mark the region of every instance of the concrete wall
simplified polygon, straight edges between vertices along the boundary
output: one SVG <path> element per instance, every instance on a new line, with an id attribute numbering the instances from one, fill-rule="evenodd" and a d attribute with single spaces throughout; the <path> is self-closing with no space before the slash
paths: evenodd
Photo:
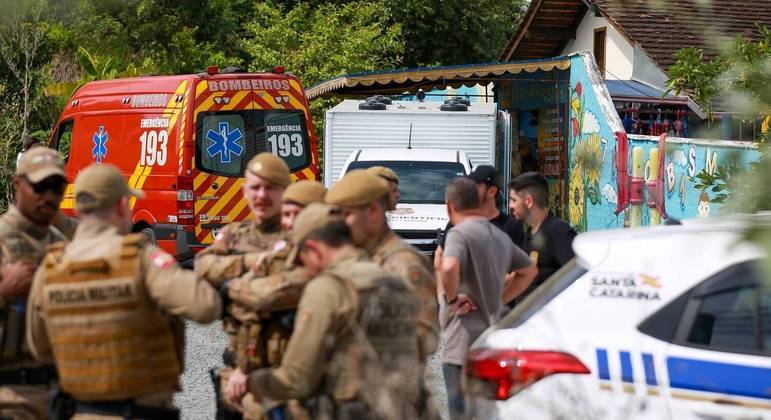
<path id="1" fill-rule="evenodd" d="M 570 41 L 562 52 L 563 55 L 581 51 L 593 52 L 594 30 L 598 28 L 606 28 L 606 71 L 605 78 L 612 80 L 618 79 L 623 80 L 632 79 L 635 57 L 635 48 L 603 17 L 598 17 L 588 11 L 576 31 L 576 39 Z"/>
<path id="2" fill-rule="evenodd" d="M 605 84 L 599 77 L 593 57 L 586 53 L 571 57 L 570 80 L 570 126 L 568 142 L 568 170 L 567 219 L 576 230 L 585 231 L 623 227 L 626 215 L 632 216 L 629 208 L 616 215 L 615 211 L 618 200 L 619 178 L 616 163 L 619 148 L 615 133 L 623 130 L 619 117 L 613 106 Z M 667 215 L 679 219 L 711 217 L 721 212 L 722 204 L 713 201 L 717 194 L 710 189 L 702 191 L 693 177 L 704 171 L 713 175 L 721 166 L 729 170 L 739 167 L 746 167 L 760 158 L 755 143 L 677 138 L 667 138 L 666 143 L 664 165 L 664 201 Z M 641 168 L 650 168 L 650 151 L 658 146 L 658 138 L 649 136 L 629 136 L 629 145 L 626 159 L 631 169 L 633 162 L 633 150 L 639 147 L 642 153 Z M 640 224 L 644 226 L 651 224 L 651 214 L 648 206 L 643 206 L 639 215 Z"/>

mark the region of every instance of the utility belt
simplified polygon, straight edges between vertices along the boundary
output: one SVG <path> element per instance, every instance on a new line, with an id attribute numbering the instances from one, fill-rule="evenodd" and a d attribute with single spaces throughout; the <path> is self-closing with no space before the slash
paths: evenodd
<path id="1" fill-rule="evenodd" d="M 241 323 L 232 317 L 225 320 L 226 329 L 231 335 L 231 342 L 230 349 L 232 353 L 229 357 L 225 357 L 225 364 L 232 367 L 240 367 L 246 374 L 258 368 L 279 366 L 291 335 L 296 309 L 273 312 L 268 317 L 262 318 L 258 321 L 252 321 Z"/>
<path id="2" fill-rule="evenodd" d="M 131 400 L 115 401 L 83 402 L 77 401 L 67 394 L 58 391 L 51 402 L 51 409 L 50 416 L 52 420 L 68 420 L 76 414 L 86 414 L 121 417 L 125 419 L 160 420 L 178 420 L 180 416 L 179 410 L 166 408 L 140 405 Z"/>
<path id="3" fill-rule="evenodd" d="M 0 371 L 0 384 L 5 385 L 46 385 L 57 379 L 57 373 L 54 366 L 42 366 L 44 367 L 26 368 L 22 368 Z"/>

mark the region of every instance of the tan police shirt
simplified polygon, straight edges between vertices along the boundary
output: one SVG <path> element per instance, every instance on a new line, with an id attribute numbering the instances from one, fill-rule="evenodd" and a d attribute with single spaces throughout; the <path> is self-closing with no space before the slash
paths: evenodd
<path id="1" fill-rule="evenodd" d="M 311 277 L 303 267 L 292 264 L 287 264 L 287 260 L 294 246 L 286 239 L 286 246 L 276 250 L 268 251 L 261 255 L 258 260 L 247 273 L 229 283 L 228 296 L 235 307 L 241 306 L 248 310 L 259 312 L 265 312 L 278 311 L 296 308 L 303 289 Z"/>
<path id="2" fill-rule="evenodd" d="M 439 332 L 437 299 L 436 298 L 436 279 L 431 265 L 427 258 L 423 256 L 413 247 L 405 242 L 395 233 L 389 230 L 372 254 L 372 260 L 380 265 L 384 270 L 395 273 L 404 279 L 416 290 L 421 306 L 420 305 L 418 336 L 421 359 L 424 360 L 437 349 Z"/>
<path id="3" fill-rule="evenodd" d="M 198 275 L 204 278 L 217 288 L 227 280 L 239 277 L 246 273 L 263 252 L 270 251 L 277 247 L 285 246 L 286 242 L 280 229 L 280 217 L 276 216 L 260 224 L 251 220 L 231 223 L 221 230 L 211 245 L 196 255 L 195 262 L 195 270 Z"/>
<path id="4" fill-rule="evenodd" d="M 370 272 L 381 273 L 375 264 L 369 263 L 365 251 L 353 251 L 339 256 L 321 273 L 307 284 L 303 293 L 299 304 L 293 332 L 279 367 L 275 369 L 262 369 L 255 373 L 252 380 L 263 396 L 276 400 L 300 399 L 311 396 L 318 387 L 327 371 L 329 361 L 334 353 L 344 354 L 353 343 L 353 333 L 350 326 L 357 324 L 357 298 L 355 292 L 337 277 L 326 273 L 329 271 L 361 262 L 370 266 Z M 336 395 L 340 400 L 351 399 L 355 396 L 355 384 L 347 386 L 343 394 Z M 358 378 L 348 377 L 348 381 L 358 381 Z"/>
<path id="5" fill-rule="evenodd" d="M 173 257 L 159 248 L 149 244 L 144 246 L 140 254 L 140 268 L 150 300 L 168 315 L 203 323 L 212 322 L 218 318 L 222 310 L 221 301 L 217 292 L 208 284 L 200 279 L 191 271 L 182 269 Z M 123 237 L 115 227 L 105 222 L 88 220 L 80 222 L 72 242 L 64 250 L 63 261 L 87 261 L 97 259 L 106 255 L 115 255 L 121 251 Z M 52 360 L 52 352 L 46 329 L 46 322 L 41 305 L 43 301 L 43 287 L 46 281 L 44 270 L 40 269 L 36 272 L 28 302 L 27 323 L 28 327 L 27 338 L 31 351 L 38 359 Z M 171 393 L 161 395 L 154 395 L 142 400 L 151 404 L 168 402 Z M 184 347 L 184 340 L 176 345 Z"/>
<path id="6" fill-rule="evenodd" d="M 0 264 L 7 264 L 22 260 L 28 261 L 32 266 L 39 266 L 46 253 L 48 245 L 68 239 L 60 231 L 53 227 L 43 228 L 32 223 L 14 206 L 10 206 L 9 210 L 0 217 Z M 27 348 L 24 337 L 25 333 L 23 329 L 24 314 L 22 309 L 27 299 L 27 295 L 13 302 L 6 302 L 0 297 L 0 352 L 0 369 L 12 368 L 18 366 L 35 366 L 40 364 L 32 356 Z"/>

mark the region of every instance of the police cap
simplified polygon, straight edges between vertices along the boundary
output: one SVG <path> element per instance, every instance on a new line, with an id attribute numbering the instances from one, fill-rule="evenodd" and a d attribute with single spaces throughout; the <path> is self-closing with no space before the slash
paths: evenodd
<path id="1" fill-rule="evenodd" d="M 92 164 L 80 172 L 77 176 L 74 183 L 75 205 L 76 211 L 81 212 L 106 208 L 116 203 L 123 197 L 132 197 L 141 198 L 144 196 L 141 191 L 133 190 L 129 188 L 125 178 L 118 168 L 112 165 L 106 164 Z"/>
<path id="2" fill-rule="evenodd" d="M 54 150 L 47 147 L 37 146 L 23 153 L 16 167 L 16 175 L 24 176 L 33 184 L 38 183 L 51 176 L 59 176 L 66 178 L 63 161 L 59 158 L 58 153 Z"/>
<path id="3" fill-rule="evenodd" d="M 300 180 L 300 181 L 290 184 L 285 190 L 282 197 L 282 203 L 290 203 L 297 204 L 304 207 L 312 203 L 323 202 L 326 191 L 323 185 L 319 181 L 305 180 Z"/>
<path id="4" fill-rule="evenodd" d="M 298 213 L 292 229 L 292 240 L 294 244 L 299 244 L 315 231 L 335 221 L 344 221 L 341 213 L 336 207 L 322 203 L 312 203 Z"/>
<path id="5" fill-rule="evenodd" d="M 388 191 L 388 186 L 386 181 L 382 178 L 365 170 L 355 170 L 348 173 L 328 191 L 325 198 L 325 202 L 332 205 L 344 207 L 356 207 L 366 205 L 385 196 Z"/>
<path id="6" fill-rule="evenodd" d="M 247 166 L 247 171 L 253 174 L 265 179 L 274 184 L 286 187 L 291 183 L 291 177 L 289 168 L 283 159 L 268 152 L 264 152 L 256 155 L 251 159 Z"/>
<path id="7" fill-rule="evenodd" d="M 393 182 L 397 184 L 399 183 L 399 179 L 396 173 L 391 169 L 387 167 L 383 166 L 373 166 L 369 168 L 366 171 L 372 173 L 381 177 L 388 181 Z"/>

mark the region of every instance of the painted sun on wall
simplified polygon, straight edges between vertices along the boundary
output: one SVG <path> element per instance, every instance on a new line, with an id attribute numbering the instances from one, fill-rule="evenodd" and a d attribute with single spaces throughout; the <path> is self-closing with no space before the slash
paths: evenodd
<path id="1" fill-rule="evenodd" d="M 581 66 L 573 66 L 571 70 L 570 107 L 570 134 L 568 146 L 568 180 L 567 215 L 570 223 L 577 231 L 585 231 L 632 226 L 645 226 L 663 223 L 664 216 L 677 219 L 704 218 L 720 214 L 720 193 L 704 186 L 703 177 L 715 175 L 719 171 L 730 172 L 732 168 L 743 167 L 759 159 L 755 144 L 744 142 L 675 138 L 660 138 L 648 136 L 618 134 L 610 127 L 622 127 L 601 80 L 592 80 Z"/>

